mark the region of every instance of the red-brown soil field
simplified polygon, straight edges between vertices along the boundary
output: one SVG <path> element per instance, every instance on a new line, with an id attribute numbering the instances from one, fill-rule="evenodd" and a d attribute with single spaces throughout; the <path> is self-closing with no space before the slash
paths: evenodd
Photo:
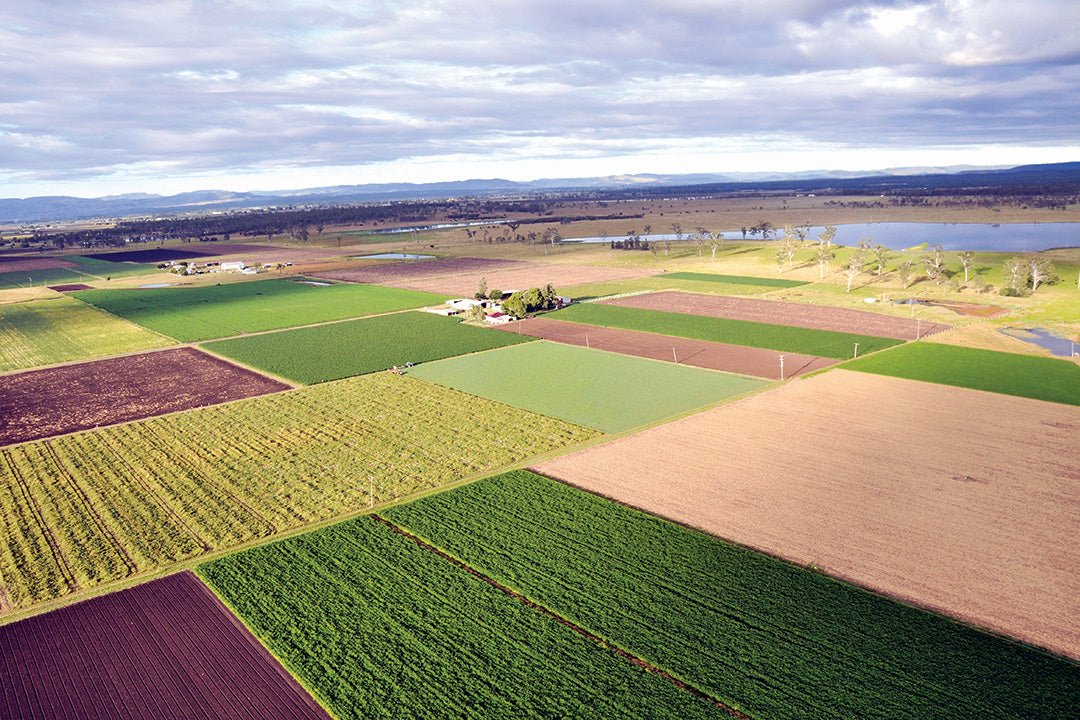
<path id="1" fill-rule="evenodd" d="M 627 279 L 653 274 L 653 270 L 546 263 L 527 263 L 522 266 L 502 269 L 492 269 L 420 278 L 411 278 L 383 283 L 390 285 L 429 292 L 465 297 L 472 297 L 482 278 L 489 289 L 498 289 L 508 292 L 551 284 L 557 289 L 575 285 Z"/>
<path id="2" fill-rule="evenodd" d="M 6 445 L 184 410 L 289 389 L 288 385 L 191 348 L 178 348 L 0 376 L 0 445 Z"/>
<path id="3" fill-rule="evenodd" d="M 462 257 L 389 263 L 337 270 L 321 271 L 308 274 L 314 277 L 351 282 L 373 284 L 385 284 L 406 280 L 472 272 L 486 272 L 518 267 L 527 267 L 531 264 L 521 261 Z"/>
<path id="4" fill-rule="evenodd" d="M 92 286 L 80 283 L 73 283 L 69 284 L 65 284 L 48 286 L 48 289 L 60 292 L 71 292 L 90 289 L 93 289 Z"/>
<path id="5" fill-rule="evenodd" d="M 851 333 L 906 340 L 915 339 L 918 332 L 922 337 L 949 329 L 948 325 L 932 323 L 856 310 L 770 300 L 697 294 L 672 291 L 664 291 L 604 301 L 610 304 L 663 311 Z"/>
<path id="6" fill-rule="evenodd" d="M 0 628 L 0 716 L 8 720 L 128 719 L 273 720 L 327 719 L 328 715 L 194 575 L 184 572 Z"/>
<path id="7" fill-rule="evenodd" d="M 544 318 L 533 318 L 497 327 L 501 330 L 568 344 L 590 347 L 602 350 L 688 365 L 770 379 L 780 379 L 779 353 L 771 350 L 689 339 L 650 333 L 593 326 Z M 784 373 L 789 378 L 836 364 L 836 360 L 792 353 L 781 353 L 785 356 Z"/>
<path id="8" fill-rule="evenodd" d="M 17 256 L 13 257 L 0 257 L 0 273 L 15 272 L 25 272 L 49 269 L 77 267 L 76 263 L 49 256 L 35 257 Z"/>
<path id="9" fill-rule="evenodd" d="M 722 537 L 808 566 L 901 599 L 1080 660 L 1080 462 L 1077 454 L 1080 408 L 1059 404 L 841 370 L 834 370 L 539 465 L 539 472 Z"/>

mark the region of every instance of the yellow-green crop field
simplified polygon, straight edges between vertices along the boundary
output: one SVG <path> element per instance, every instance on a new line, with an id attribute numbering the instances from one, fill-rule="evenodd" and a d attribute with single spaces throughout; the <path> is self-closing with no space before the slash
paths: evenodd
<path id="1" fill-rule="evenodd" d="M 481 473 L 596 436 L 592 430 L 407 377 L 378 374 L 2 449 L 0 462 L 0 614 L 13 612 L 106 582 L 165 567 L 199 555 L 343 515 Z"/>

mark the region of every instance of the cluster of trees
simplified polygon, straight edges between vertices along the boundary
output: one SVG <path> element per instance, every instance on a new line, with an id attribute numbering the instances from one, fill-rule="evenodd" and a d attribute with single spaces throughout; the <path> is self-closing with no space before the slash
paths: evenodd
<path id="1" fill-rule="evenodd" d="M 1035 292 L 1040 285 L 1054 282 L 1058 279 L 1053 264 L 1045 257 L 1032 252 L 1023 256 L 1011 258 L 1005 261 L 1003 268 L 1004 279 L 1007 287 L 1001 289 L 1001 294 L 1011 296 L 1025 296 Z M 1080 287 L 1080 279 L 1077 286 Z"/>
<path id="2" fill-rule="evenodd" d="M 536 287 L 513 293 L 502 301 L 502 305 L 504 312 L 519 318 L 539 311 L 555 309 L 559 306 L 559 296 L 552 284 L 548 283 L 542 288 Z"/>

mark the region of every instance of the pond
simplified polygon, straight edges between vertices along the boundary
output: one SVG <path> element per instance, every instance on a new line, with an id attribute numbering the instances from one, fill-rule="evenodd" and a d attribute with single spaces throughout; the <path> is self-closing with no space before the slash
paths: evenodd
<path id="1" fill-rule="evenodd" d="M 896 251 L 924 244 L 931 245 L 940 244 L 945 250 L 954 251 L 964 250 L 983 251 L 1022 252 L 1068 247 L 1080 247 L 1080 223 L 967 224 L 963 223 L 916 223 L 883 222 L 837 225 L 836 243 L 846 246 L 856 246 L 862 238 L 869 238 L 873 244 L 880 244 Z M 566 242 L 605 243 L 615 240 L 624 240 L 625 236 L 567 238 Z M 676 236 L 671 233 L 643 235 L 642 240 L 676 241 Z M 742 240 L 744 235 L 740 229 L 724 230 L 725 240 Z M 813 240 L 824 231 L 823 226 L 811 226 L 806 234 L 807 238 Z M 772 239 L 783 235 L 783 228 L 776 228 Z M 747 233 L 746 239 L 761 239 Z"/>
<path id="2" fill-rule="evenodd" d="M 503 224 L 507 220 L 485 220 L 479 221 L 429 224 L 416 226 L 393 228 L 387 228 L 370 231 L 371 235 L 397 234 L 456 228 L 467 227 L 474 227 Z"/>
<path id="3" fill-rule="evenodd" d="M 174 284 L 173 283 L 165 282 L 154 282 L 152 283 L 145 284 L 137 286 L 140 289 L 154 289 L 170 287 Z"/>
<path id="4" fill-rule="evenodd" d="M 1055 356 L 1070 357 L 1078 350 L 1077 343 L 1043 328 L 1021 328 L 1009 327 L 1001 329 L 1002 333 L 1028 343 L 1033 344 L 1048 350 Z"/>
<path id="5" fill-rule="evenodd" d="M 417 254 L 409 253 L 384 253 L 364 255 L 355 257 L 354 259 L 375 259 L 379 260 L 388 259 L 431 259 L 435 257 L 434 255 Z"/>

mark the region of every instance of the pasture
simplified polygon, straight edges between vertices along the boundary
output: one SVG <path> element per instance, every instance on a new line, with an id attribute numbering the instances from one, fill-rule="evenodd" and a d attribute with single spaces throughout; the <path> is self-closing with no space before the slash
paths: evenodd
<path id="1" fill-rule="evenodd" d="M 344 720 L 378 717 L 593 718 L 728 718 L 722 710 L 631 663 L 370 518 L 363 517 L 201 565 L 197 572 L 335 716 Z"/>
<path id="2" fill-rule="evenodd" d="M 289 278 L 182 288 L 95 290 L 76 292 L 74 296 L 118 316 L 183 342 L 190 342 L 383 313 L 441 303 L 444 297 L 402 289 L 360 285 L 313 286 Z"/>
<path id="3" fill-rule="evenodd" d="M 392 522 L 567 619 L 753 717 L 801 720 L 812 718 L 985 717 L 1070 717 L 1072 696 L 1080 691 L 1080 667 L 835 581 L 820 574 L 724 542 L 525 471 L 518 471 L 467 485 L 386 510 L 384 515 Z"/>
<path id="4" fill-rule="evenodd" d="M 1080 427 L 1080 408 L 843 370 L 832 370 L 755 396 L 535 466 L 542 473 L 734 541 L 978 625 L 1080 660 L 1080 628 L 1076 623 L 1076 598 L 1080 596 L 1080 518 L 1075 511 L 1080 495 L 1075 479 L 1076 438 Z"/>
<path id="5" fill-rule="evenodd" d="M 419 312 L 408 312 L 225 340 L 205 345 L 208 350 L 300 383 L 311 384 L 382 370 L 409 362 L 418 363 L 520 343 L 532 339 L 464 324 L 457 319 Z"/>
<path id="6" fill-rule="evenodd" d="M 159 348 L 173 344 L 170 340 L 69 297 L 57 296 L 51 299 L 0 304 L 0 372 Z"/>
<path id="7" fill-rule="evenodd" d="M 482 353 L 423 364 L 408 371 L 412 376 L 476 395 L 607 432 L 620 432 L 655 422 L 764 387 L 764 381 L 640 358 L 543 341 L 538 341 Z"/>
<path id="8" fill-rule="evenodd" d="M 490 470 L 596 436 L 593 431 L 416 380 L 382 373 L 0 449 L 0 593 L 4 611 L 16 611 L 111 581 L 170 566 L 187 559 L 297 527 L 337 517 Z"/>
<path id="9" fill-rule="evenodd" d="M 900 344 L 899 340 L 866 335 L 748 321 L 628 307 L 603 303 L 574 304 L 547 315 L 551 318 L 601 326 L 656 333 L 721 343 L 734 344 L 836 359 L 852 358 L 856 342 L 860 355 Z"/>
<path id="10" fill-rule="evenodd" d="M 780 278 L 771 278 L 748 276 L 681 271 L 665 274 L 665 278 L 670 279 L 717 283 L 732 285 L 742 285 L 765 288 L 789 288 L 810 284 L 804 281 L 787 280 Z"/>
<path id="11" fill-rule="evenodd" d="M 256 718 L 263 720 L 328 720 L 327 714 L 193 574 L 181 573 L 0 628 L 0 671 L 5 691 L 0 694 L 0 716 L 14 720 L 54 720 L 70 718 L 198 718 L 209 720 Z"/>
<path id="12" fill-rule="evenodd" d="M 1080 366 L 1068 360 L 1016 354 L 991 350 L 953 346 L 936 343 L 915 343 L 873 357 L 861 358 L 844 365 L 845 369 L 1037 399 L 1080 406 Z"/>

